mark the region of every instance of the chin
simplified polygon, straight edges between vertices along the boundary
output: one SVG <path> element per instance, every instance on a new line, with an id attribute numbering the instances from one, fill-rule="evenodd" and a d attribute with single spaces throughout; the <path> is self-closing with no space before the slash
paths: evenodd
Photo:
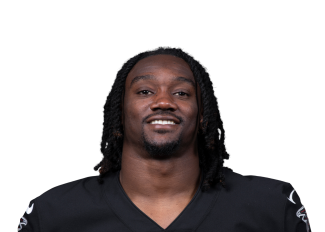
<path id="1" fill-rule="evenodd" d="M 142 139 L 144 144 L 145 150 L 149 153 L 152 158 L 161 159 L 166 159 L 172 157 L 178 149 L 180 145 L 181 141 L 181 137 L 180 136 L 176 139 L 171 141 L 170 140 L 168 141 L 159 143 L 159 142 L 149 140 L 143 133 L 142 135 Z M 163 134 L 167 132 L 165 130 L 161 130 L 164 131 L 160 134 Z"/>
<path id="2" fill-rule="evenodd" d="M 155 130 L 154 132 L 158 133 L 159 134 L 165 134 L 170 132 L 171 131 L 160 129 L 162 130 Z"/>

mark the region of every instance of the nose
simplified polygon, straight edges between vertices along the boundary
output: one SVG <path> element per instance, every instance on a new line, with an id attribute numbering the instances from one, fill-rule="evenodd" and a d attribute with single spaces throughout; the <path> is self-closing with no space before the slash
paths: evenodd
<path id="1" fill-rule="evenodd" d="M 161 110 L 165 110 L 176 111 L 178 108 L 177 104 L 174 101 L 172 97 L 169 93 L 165 92 L 159 92 L 161 93 L 157 93 L 155 98 L 154 98 L 152 103 L 150 105 L 150 109 L 153 111 L 155 111 L 159 109 Z"/>

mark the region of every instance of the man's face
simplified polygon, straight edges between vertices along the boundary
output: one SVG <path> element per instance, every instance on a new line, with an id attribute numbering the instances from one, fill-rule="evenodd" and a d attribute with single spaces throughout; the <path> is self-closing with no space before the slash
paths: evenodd
<path id="1" fill-rule="evenodd" d="M 196 141 L 198 108 L 196 98 L 196 93 L 195 80 L 192 72 L 187 63 L 180 58 L 169 55 L 155 55 L 140 60 L 133 68 L 128 75 L 126 80 L 123 113 L 124 143 L 140 151 L 144 149 L 154 158 L 167 158 L 177 152 L 181 152 L 187 149 L 194 148 Z"/>

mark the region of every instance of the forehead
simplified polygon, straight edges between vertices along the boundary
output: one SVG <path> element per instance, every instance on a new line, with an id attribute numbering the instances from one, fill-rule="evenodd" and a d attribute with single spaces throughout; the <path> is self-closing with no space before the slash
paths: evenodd
<path id="1" fill-rule="evenodd" d="M 194 82 L 194 77 L 192 72 L 188 64 L 181 58 L 170 55 L 153 55 L 155 56 L 150 56 L 143 59 L 138 62 L 132 69 L 128 75 L 126 82 L 130 82 L 133 77 L 144 75 L 156 75 L 168 73 L 174 76 L 178 76 L 190 78 Z"/>

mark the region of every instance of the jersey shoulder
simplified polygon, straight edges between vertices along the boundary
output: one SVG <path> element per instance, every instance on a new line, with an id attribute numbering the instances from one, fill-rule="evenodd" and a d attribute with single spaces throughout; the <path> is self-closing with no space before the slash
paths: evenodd
<path id="1" fill-rule="evenodd" d="M 103 183 L 98 182 L 98 176 L 92 176 L 77 180 L 57 186 L 45 192 L 30 202 L 30 206 L 28 206 L 34 210 L 30 210 L 23 215 L 24 220 L 20 222 L 19 227 L 27 231 L 47 231 L 51 232 L 58 231 L 62 231 L 63 225 L 66 230 L 63 231 L 93 231 L 97 229 L 84 229 L 89 227 L 96 228 L 101 226 L 106 223 L 108 219 L 115 221 L 115 217 L 107 202 L 104 192 L 104 186 L 111 188 L 115 188 L 115 182 L 111 180 L 118 176 L 115 172 L 106 176 L 105 177 Z M 101 223 L 93 225 L 94 220 Z"/>
<path id="2" fill-rule="evenodd" d="M 225 175 L 227 188 L 231 191 L 231 190 L 236 191 L 238 190 L 252 192 L 256 192 L 263 193 L 267 195 L 274 194 L 280 194 L 282 195 L 287 193 L 288 191 L 292 189 L 292 187 L 290 183 L 283 181 L 265 177 L 260 176 L 248 175 L 245 176 L 232 171 L 231 169 L 227 168 L 224 169 L 224 173 Z"/>
<path id="3" fill-rule="evenodd" d="M 277 216 L 283 215 L 283 210 L 286 203 L 288 199 L 287 198 L 292 190 L 292 186 L 286 182 L 269 178 L 251 175 L 245 176 L 236 173 L 229 169 L 225 169 L 226 186 L 225 188 L 224 195 L 228 200 L 233 202 L 238 207 L 248 208 L 253 211 L 268 214 L 279 215 Z"/>
<path id="4" fill-rule="evenodd" d="M 38 197 L 37 196 L 36 200 L 41 201 L 52 201 L 50 202 L 70 200 L 72 198 L 76 200 L 81 199 L 85 197 L 90 197 L 93 195 L 98 195 L 98 192 L 100 192 L 100 185 L 97 180 L 98 176 L 90 176 L 92 177 L 88 177 L 77 180 L 62 184 L 58 186 L 52 188 L 42 194 Z"/>
<path id="5" fill-rule="evenodd" d="M 103 195 L 102 186 L 97 180 L 97 176 L 93 176 L 77 180 L 57 186 L 45 192 L 38 197 L 33 200 L 41 218 L 48 219 L 54 217 L 57 219 L 64 216 L 68 218 L 68 215 L 77 215 L 81 212 L 85 212 L 103 204 Z"/>
<path id="6" fill-rule="evenodd" d="M 226 180 L 226 186 L 223 195 L 227 202 L 231 202 L 235 210 L 232 211 L 240 212 L 248 217 L 246 219 L 247 223 L 252 218 L 259 218 L 259 221 L 263 224 L 278 225 L 276 231 L 306 231 L 310 232 L 311 231 L 309 222 L 305 207 L 302 204 L 298 194 L 290 183 L 284 181 L 258 176 L 249 175 L 244 176 L 234 172 L 231 169 L 225 168 L 224 172 Z M 225 204 L 225 208 L 230 206 Z M 276 223 L 267 223 L 270 222 L 278 222 Z"/>
<path id="7" fill-rule="evenodd" d="M 57 186 L 45 192 L 31 201 L 28 208 L 20 220 L 18 227 L 18 231 L 48 231 L 49 228 L 55 228 L 54 231 L 59 231 L 59 225 L 65 222 L 66 219 L 70 220 L 71 215 L 78 215 L 79 211 L 81 213 L 93 208 L 100 204 L 101 188 L 96 176 L 93 176 L 77 180 Z"/>

